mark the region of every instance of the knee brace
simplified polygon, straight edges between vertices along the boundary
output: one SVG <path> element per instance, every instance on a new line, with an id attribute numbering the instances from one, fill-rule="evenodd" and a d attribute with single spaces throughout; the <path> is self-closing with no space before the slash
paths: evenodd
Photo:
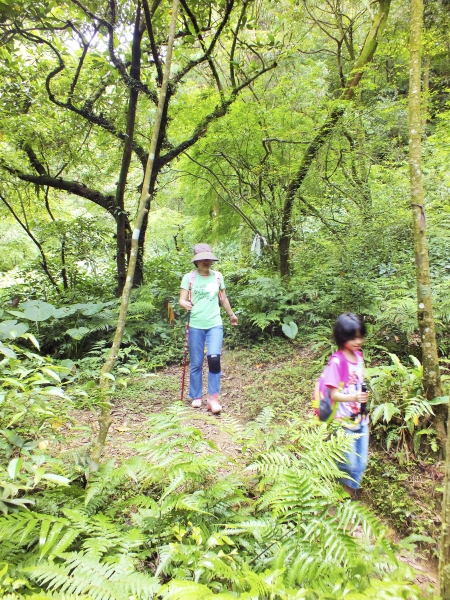
<path id="1" fill-rule="evenodd" d="M 209 370 L 209 372 L 216 374 L 221 372 L 220 359 L 220 354 L 218 355 L 208 355 L 207 358 Z"/>

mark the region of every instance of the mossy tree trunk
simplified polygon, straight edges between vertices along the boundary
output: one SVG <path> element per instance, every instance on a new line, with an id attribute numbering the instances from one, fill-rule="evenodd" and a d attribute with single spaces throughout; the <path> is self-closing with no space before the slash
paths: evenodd
<path id="1" fill-rule="evenodd" d="M 340 104 L 334 108 L 313 139 L 306 149 L 295 177 L 290 182 L 286 194 L 283 210 L 281 229 L 281 234 L 279 242 L 279 257 L 280 273 L 282 277 L 290 278 L 290 247 L 292 235 L 292 218 L 293 208 L 300 189 L 311 167 L 319 152 L 335 130 L 345 111 L 344 105 Z M 391 0 L 378 0 L 378 12 L 374 17 L 371 28 L 368 33 L 360 53 L 346 81 L 343 81 L 343 87 L 340 100 L 347 101 L 352 99 L 366 69 L 373 59 L 388 18 Z"/>
<path id="2" fill-rule="evenodd" d="M 409 120 L 409 153 L 411 205 L 413 216 L 413 229 L 417 287 L 418 319 L 422 348 L 423 380 L 426 397 L 431 399 L 441 395 L 441 384 L 432 303 L 428 247 L 424 201 L 424 194 L 422 170 L 421 143 L 422 120 L 421 105 L 421 40 L 423 16 L 423 0 L 411 0 L 410 50 Z M 438 406 L 434 422 L 444 451 L 446 442 L 445 421 L 448 410 L 446 406 Z"/>

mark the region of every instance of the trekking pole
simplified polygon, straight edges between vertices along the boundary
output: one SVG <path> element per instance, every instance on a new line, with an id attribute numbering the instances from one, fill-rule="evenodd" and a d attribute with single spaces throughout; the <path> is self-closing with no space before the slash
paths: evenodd
<path id="1" fill-rule="evenodd" d="M 184 395 L 185 380 L 186 368 L 188 348 L 189 337 L 190 319 L 190 312 L 189 310 L 187 314 L 186 331 L 185 339 L 184 356 L 184 362 L 183 367 L 182 378 L 181 395 L 180 399 L 182 402 Z"/>

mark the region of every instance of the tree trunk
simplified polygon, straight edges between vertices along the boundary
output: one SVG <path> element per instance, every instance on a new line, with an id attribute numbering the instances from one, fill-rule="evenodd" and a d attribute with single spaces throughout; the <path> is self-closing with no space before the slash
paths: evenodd
<path id="1" fill-rule="evenodd" d="M 411 205 L 413 214 L 413 229 L 416 270 L 418 313 L 418 322 L 422 347 L 423 381 L 426 396 L 429 400 L 441 395 L 441 383 L 432 305 L 430 278 L 428 246 L 426 231 L 422 169 L 421 144 L 422 117 L 421 112 L 421 38 L 423 14 L 423 0 L 411 0 L 410 66 L 409 107 L 409 153 Z M 446 407 L 438 406 L 434 422 L 444 453 L 446 440 L 445 425 Z"/>
<path id="2" fill-rule="evenodd" d="M 290 245 L 292 234 L 292 213 L 295 200 L 298 191 L 307 175 L 312 164 L 320 149 L 333 131 L 335 126 L 344 113 L 344 108 L 338 106 L 332 112 L 317 134 L 314 139 L 308 146 L 304 155 L 300 166 L 295 177 L 290 183 L 286 195 L 286 199 L 284 203 L 281 230 L 281 234 L 279 242 L 279 253 L 280 275 L 283 277 L 289 277 L 290 273 Z"/>
<path id="3" fill-rule="evenodd" d="M 308 145 L 296 175 L 291 181 L 289 185 L 283 210 L 281 233 L 279 244 L 279 260 L 281 276 L 289 277 L 290 271 L 290 245 L 292 233 L 292 214 L 294 203 L 297 193 L 308 173 L 311 166 L 319 151 L 335 129 L 336 125 L 344 113 L 342 105 L 333 109 L 328 118 L 322 126 L 312 142 Z M 380 37 L 386 24 L 390 8 L 391 0 L 380 0 L 378 13 L 373 21 L 371 29 L 367 36 L 360 54 L 348 78 L 346 85 L 341 94 L 341 100 L 351 100 L 367 66 L 372 60 L 378 45 Z"/>
<path id="4" fill-rule="evenodd" d="M 144 260 L 145 240 L 148 223 L 148 212 L 151 207 L 151 201 L 156 190 L 157 178 L 162 166 L 159 160 L 163 142 L 165 138 L 168 124 L 168 109 L 171 97 L 171 90 L 169 85 L 161 111 L 159 131 L 158 135 L 153 163 L 153 168 L 148 189 L 148 193 L 146 207 L 146 212 L 144 216 L 138 242 L 138 252 L 134 277 L 133 282 L 133 287 L 138 287 L 143 283 L 144 277 Z"/>
<path id="5" fill-rule="evenodd" d="M 291 233 L 290 218 L 287 225 L 283 230 L 283 235 L 280 237 L 278 245 L 279 253 L 279 268 L 281 277 L 289 279 L 290 275 L 290 253 Z M 290 212 L 292 212 L 292 208 L 291 206 Z"/>
<path id="6" fill-rule="evenodd" d="M 135 87 L 130 88 L 128 109 L 127 114 L 126 135 L 124 144 L 120 174 L 116 192 L 115 205 L 116 210 L 117 246 L 116 262 L 117 266 L 117 295 L 121 296 L 126 281 L 127 231 L 129 227 L 128 217 L 125 211 L 124 197 L 128 173 L 132 155 L 136 114 L 137 108 L 139 89 Z M 132 49 L 132 57 L 130 71 L 130 77 L 140 82 L 141 47 L 140 49 L 143 32 L 140 27 L 140 15 L 141 9 L 140 2 L 138 2 L 133 36 Z"/>
<path id="7" fill-rule="evenodd" d="M 440 595 L 443 600 L 450 600 L 450 435 L 447 436 L 446 452 L 445 471 L 442 517 L 442 525 L 440 543 L 439 570 Z"/>
<path id="8" fill-rule="evenodd" d="M 163 80 L 161 87 L 146 169 L 135 223 L 131 243 L 131 249 L 126 280 L 123 292 L 117 327 L 112 346 L 107 359 L 100 372 L 100 385 L 105 396 L 108 392 L 110 373 L 116 362 L 123 336 L 130 297 L 138 255 L 139 241 L 140 234 L 145 215 L 147 214 L 150 201 L 149 192 L 154 165 L 161 123 L 165 105 L 170 74 L 171 62 L 177 19 L 179 0 L 173 0 L 170 28 L 166 51 Z M 98 470 L 101 455 L 106 442 L 108 431 L 112 421 L 110 398 L 104 398 L 99 419 L 100 430 L 92 451 L 90 465 L 90 473 Z"/>

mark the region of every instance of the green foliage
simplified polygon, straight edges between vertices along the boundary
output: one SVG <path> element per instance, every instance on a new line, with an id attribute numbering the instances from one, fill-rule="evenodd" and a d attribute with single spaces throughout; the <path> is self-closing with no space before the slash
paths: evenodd
<path id="1" fill-rule="evenodd" d="M 411 460 L 403 465 L 381 450 L 372 450 L 369 456 L 368 466 L 364 478 L 364 488 L 363 493 L 366 500 L 377 507 L 377 513 L 390 523 L 402 536 L 409 536 L 401 542 L 405 548 L 409 542 L 419 542 L 421 551 L 432 557 L 437 556 L 438 542 L 440 535 L 440 514 L 442 503 L 441 475 L 432 458 L 426 461 L 419 461 L 415 462 Z"/>
<path id="2" fill-rule="evenodd" d="M 3 541 L 0 559 L 6 565 L 1 578 L 14 581 L 16 593 L 63 593 L 109 600 L 124 600 L 132 595 L 142 598 L 210 598 L 312 598 L 374 597 L 376 588 L 382 598 L 398 597 L 408 590 L 408 598 L 420 598 L 419 591 L 410 583 L 407 568 L 397 565 L 383 529 L 363 506 L 344 499 L 335 482 L 337 461 L 348 446 L 348 438 L 339 433 L 329 439 L 325 426 L 301 424 L 297 421 L 275 424 L 273 411 L 267 408 L 256 421 L 240 427 L 225 417 L 223 425 L 235 431 L 237 441 L 245 441 L 246 469 L 229 459 L 211 443 L 207 443 L 192 422 L 192 411 L 177 405 L 165 414 L 155 414 L 147 421 L 149 436 L 136 446 L 137 454 L 117 465 L 110 461 L 95 474 L 86 491 L 77 485 L 34 494 L 38 509 L 0 517 L 0 531 Z M 272 431 L 274 445 L 265 446 L 266 431 Z M 360 526 L 363 538 L 351 535 Z"/>
<path id="3" fill-rule="evenodd" d="M 67 420 L 67 413 L 72 403 L 64 389 L 71 371 L 71 366 L 55 364 L 50 360 L 28 352 L 20 352 L 20 357 L 6 358 L 0 362 L 0 510 L 5 513 L 10 511 L 14 512 L 31 504 L 30 493 L 51 485 L 67 485 L 69 481 L 63 470 L 62 461 L 46 453 L 57 440 L 57 431 Z M 19 349 L 15 348 L 18 355 Z"/>
<path id="4" fill-rule="evenodd" d="M 379 441 L 385 444 L 387 451 L 391 449 L 392 445 L 396 446 L 396 451 L 403 460 L 408 459 L 408 452 L 417 453 L 422 446 L 427 445 L 435 452 L 437 451 L 436 432 L 429 424 L 433 414 L 433 406 L 444 403 L 448 405 L 448 396 L 427 400 L 425 394 L 422 383 L 423 369 L 417 358 L 410 356 L 414 367 L 405 367 L 396 355 L 390 354 L 393 365 L 384 365 L 367 369 L 367 374 L 371 379 L 371 386 L 372 392 L 369 404 L 371 412 L 371 420 L 374 426 L 373 430 Z"/>

